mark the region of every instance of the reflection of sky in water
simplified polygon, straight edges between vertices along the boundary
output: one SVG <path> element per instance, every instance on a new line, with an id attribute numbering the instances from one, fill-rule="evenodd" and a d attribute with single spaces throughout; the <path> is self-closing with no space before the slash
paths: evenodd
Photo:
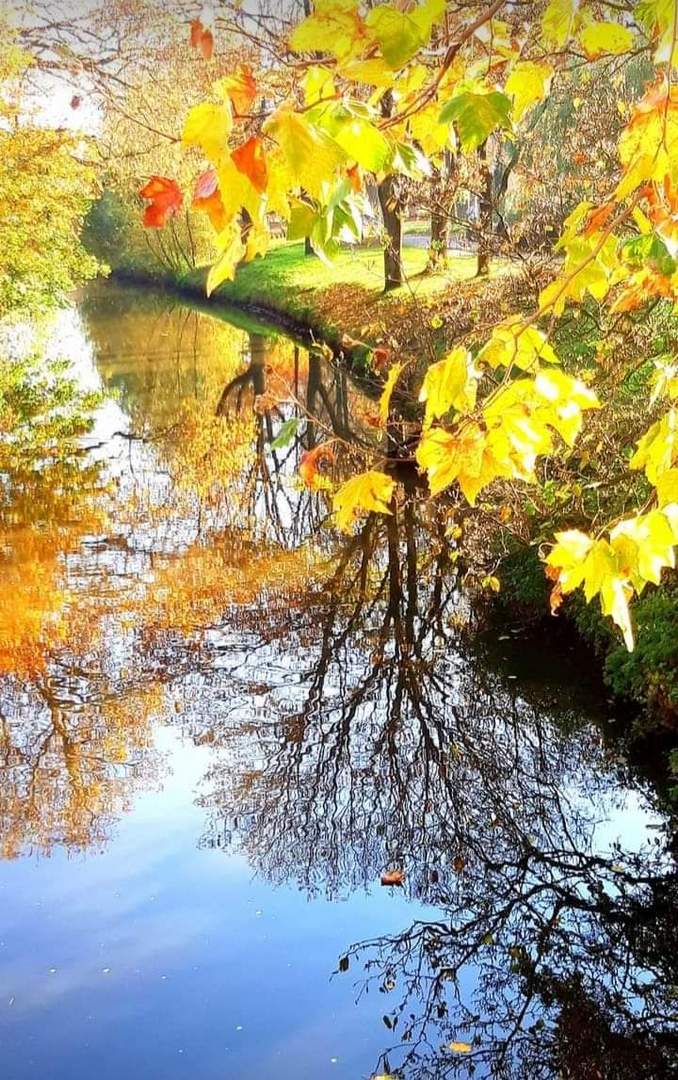
<path id="1" fill-rule="evenodd" d="M 300 1076 L 359 1076 L 381 1048 L 383 1002 L 377 994 L 356 1010 L 351 977 L 328 978 L 351 939 L 396 929 L 410 917 L 428 913 L 377 886 L 370 896 L 358 895 L 343 903 L 311 902 L 295 888 L 274 888 L 255 878 L 243 857 L 196 848 L 204 817 L 194 804 L 194 790 L 209 763 L 210 753 L 162 729 L 157 732 L 158 747 L 168 753 L 170 770 L 160 791 L 139 796 L 132 814 L 122 819 L 105 854 L 70 857 L 58 851 L 48 860 L 26 859 L 2 865 L 0 899 L 3 908 L 0 971 L 0 1049 L 5 1080 L 100 1078 L 223 1077 Z"/>
<path id="2" fill-rule="evenodd" d="M 452 635 L 424 627 L 423 655 L 437 649 L 431 718 L 405 710 L 405 725 L 388 724 L 394 693 L 391 678 L 370 680 L 392 663 L 394 679 L 413 658 L 396 659 L 393 634 L 377 659 L 375 642 L 383 608 L 377 606 L 327 664 L 318 702 L 309 691 L 320 656 L 328 596 L 289 613 L 282 634 L 271 617 L 271 595 L 219 612 L 209 630 L 143 636 L 141 623 L 120 627 L 113 613 L 105 617 L 101 649 L 54 673 L 52 685 L 77 719 L 93 702 L 77 700 L 93 672 L 107 680 L 105 693 L 125 699 L 128 679 L 152 681 L 160 670 L 169 684 L 151 712 L 149 744 L 158 752 L 156 768 L 131 768 L 128 801 L 113 805 L 104 852 L 66 853 L 57 843 L 47 859 L 32 855 L 0 864 L 0 1055 L 3 1080 L 90 1080 L 211 1078 L 304 1080 L 367 1075 L 392 1037 L 381 1021 L 396 1003 L 374 988 L 355 1005 L 359 968 L 330 981 L 339 957 L 355 942 L 397 933 L 417 919 L 444 920 L 451 914 L 420 903 L 432 871 L 447 874 L 460 904 L 451 917 L 464 918 L 467 882 L 482 888 L 482 856 L 511 853 L 512 835 L 491 819 L 504 813 L 542 843 L 559 842 L 564 823 L 586 850 L 611 859 L 618 840 L 625 855 L 643 850 L 660 820 L 637 789 L 625 787 L 604 758 L 600 740 L 578 716 L 568 735 L 558 683 L 553 687 L 554 714 L 518 680 L 508 682 L 472 658 Z M 116 385 L 120 397 L 103 403 L 87 441 L 123 494 L 140 485 L 158 503 L 171 496 L 160 447 L 115 436 L 134 430 L 127 408 L 163 374 L 163 358 L 179 363 L 161 312 L 139 317 L 142 330 L 148 325 L 149 357 L 135 353 L 134 338 L 117 343 L 108 314 L 96 343 L 78 312 L 68 309 L 57 316 L 48 351 L 70 356 L 82 386 Z M 157 551 L 176 553 L 195 538 L 195 507 L 190 500 L 159 524 L 148 515 L 117 524 L 128 545 L 122 554 L 109 537 L 86 537 L 79 553 L 67 556 L 68 583 L 73 590 L 122 589 L 157 572 Z M 379 886 L 379 874 L 400 851 L 409 860 L 407 887 L 394 893 Z M 449 870 L 458 837 L 466 833 L 479 844 L 460 877 Z M 13 687 L 7 705 L 39 727 L 40 706 Z M 459 979 L 462 997 L 476 985 L 477 969 L 470 960 Z M 430 674 L 423 663 L 411 685 L 427 688 Z M 295 503 L 289 501 L 280 513 L 284 533 Z M 381 549 L 373 562 L 386 574 L 389 562 Z M 105 743 L 94 739 L 91 754 L 105 753 Z M 573 679 L 573 666 L 563 667 L 562 680 Z M 335 627 L 324 645 L 341 637 Z"/>

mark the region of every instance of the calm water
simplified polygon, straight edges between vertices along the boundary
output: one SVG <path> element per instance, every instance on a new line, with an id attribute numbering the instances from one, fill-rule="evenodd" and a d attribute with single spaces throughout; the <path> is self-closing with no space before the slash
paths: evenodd
<path id="1" fill-rule="evenodd" d="M 57 469 L 8 485 L 2 510 L 0 689 L 0 1071 L 1 1080 L 217 1080 L 485 1077 L 661 1078 L 678 1075 L 676 882 L 659 801 L 600 736 L 610 720 L 604 697 L 576 656 L 508 628 L 492 637 L 474 635 L 472 614 L 458 584 L 443 510 L 412 499 L 394 517 L 368 520 L 343 539 L 327 527 L 328 498 L 298 482 L 301 453 L 332 437 L 336 472 L 349 469 L 361 446 L 376 441 L 375 402 L 322 360 L 254 326 L 244 329 L 161 299 L 105 284 L 60 315 L 48 348 L 70 357 L 83 384 L 106 391 L 75 482 Z M 271 448 L 284 422 L 301 419 L 290 443 Z M 383 887 L 380 875 L 393 868 L 406 873 L 402 888 Z"/>

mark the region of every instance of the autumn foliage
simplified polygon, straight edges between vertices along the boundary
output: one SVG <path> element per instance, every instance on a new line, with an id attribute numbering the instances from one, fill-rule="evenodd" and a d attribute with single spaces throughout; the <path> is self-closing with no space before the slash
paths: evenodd
<path id="1" fill-rule="evenodd" d="M 606 406 L 595 385 L 565 370 L 552 342 L 554 329 L 567 310 L 596 302 L 603 320 L 643 314 L 651 304 L 675 305 L 678 294 L 678 9 L 673 0 L 646 0 L 636 5 L 604 5 L 588 0 L 555 0 L 535 6 L 526 21 L 524 9 L 498 1 L 451 10 L 443 0 L 365 7 L 357 0 L 317 0 L 310 14 L 278 41 L 278 49 L 294 57 L 299 81 L 276 78 L 276 67 L 254 74 L 246 66 L 215 81 L 210 99 L 194 104 L 185 119 L 181 141 L 203 170 L 193 203 L 213 221 L 219 255 L 208 276 L 208 294 L 234 275 L 238 263 L 266 252 L 273 218 L 285 220 L 290 238 L 307 238 L 320 257 L 330 260 L 341 244 L 360 241 L 364 205 L 361 177 L 370 174 L 379 186 L 392 177 L 421 178 L 440 168 L 446 153 L 469 159 L 494 142 L 522 140 L 534 114 L 574 64 L 591 66 L 592 78 L 608 79 L 606 64 L 622 65 L 641 52 L 652 65 L 651 79 L 628 112 L 607 182 L 597 184 L 601 199 L 581 201 L 569 215 L 557 245 L 552 277 L 530 311 L 508 312 L 480 347 L 463 343 L 429 367 L 418 392 L 424 415 L 415 460 L 433 495 L 462 496 L 473 507 L 497 484 L 539 485 L 543 461 L 573 452 L 589 414 Z M 555 588 L 554 609 L 564 594 L 582 586 L 589 601 L 596 596 L 633 647 L 629 601 L 674 565 L 678 539 L 676 354 L 673 350 L 645 358 L 657 368 L 652 406 L 664 409 L 630 455 L 629 469 L 643 472 L 647 483 L 644 506 L 591 535 L 577 528 L 560 532 L 546 560 Z M 397 487 L 385 461 L 373 461 L 368 471 L 348 481 L 333 497 L 338 525 L 347 529 L 361 513 L 388 513 Z M 156 177 L 146 189 L 148 225 L 161 226 L 181 203 L 174 183 Z M 380 424 L 388 425 L 402 371 L 396 357 L 380 403 Z M 200 48 L 205 30 L 193 23 L 190 43 Z M 312 483 L 316 475 L 315 458 L 302 463 Z"/>

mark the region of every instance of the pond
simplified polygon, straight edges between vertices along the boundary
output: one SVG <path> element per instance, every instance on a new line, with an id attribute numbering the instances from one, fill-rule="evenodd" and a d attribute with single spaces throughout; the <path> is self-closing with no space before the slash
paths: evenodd
<path id="1" fill-rule="evenodd" d="M 81 384 L 104 391 L 74 475 L 52 470 L 3 486 L 0 641 L 0 1050 L 3 1080 L 196 1080 L 494 1077 L 660 1078 L 678 1075 L 676 876 L 659 797 L 614 748 L 614 711 L 584 661 L 561 636 L 529 635 L 518 623 L 483 631 L 461 583 L 445 508 L 414 494 L 390 517 L 371 517 L 347 537 L 332 530 L 323 485 L 311 492 L 297 473 L 313 446 L 335 439 L 337 468 L 349 468 L 352 453 L 378 439 L 376 398 L 321 356 L 264 327 L 109 283 L 92 286 L 57 319 L 47 348 L 70 358 Z M 401 884 L 380 883 L 393 870 Z"/>

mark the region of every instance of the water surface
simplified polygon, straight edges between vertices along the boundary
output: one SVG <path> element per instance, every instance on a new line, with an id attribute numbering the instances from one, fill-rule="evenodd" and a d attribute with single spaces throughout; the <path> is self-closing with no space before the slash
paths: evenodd
<path id="1" fill-rule="evenodd" d="M 58 319 L 49 348 L 68 354 L 84 384 L 105 391 L 75 481 L 55 470 L 8 484 L 2 511 L 3 591 L 0 651 L 0 1049 L 3 1079 L 199 1080 L 338 1077 L 660 1077 L 676 1075 L 676 884 L 657 798 L 600 733 L 611 718 L 604 693 L 574 653 L 508 626 L 490 638 L 475 633 L 473 613 L 459 581 L 444 508 L 414 496 L 390 518 L 371 517 L 346 538 L 329 528 L 327 494 L 309 491 L 297 476 L 302 454 L 332 439 L 328 474 L 348 472 L 362 447 L 378 442 L 376 399 L 323 359 L 257 325 L 235 325 L 164 298 L 106 285 L 92 287 Z M 290 442 L 274 447 L 285 421 L 300 419 Z M 383 887 L 382 873 L 403 870 L 403 887 Z"/>

